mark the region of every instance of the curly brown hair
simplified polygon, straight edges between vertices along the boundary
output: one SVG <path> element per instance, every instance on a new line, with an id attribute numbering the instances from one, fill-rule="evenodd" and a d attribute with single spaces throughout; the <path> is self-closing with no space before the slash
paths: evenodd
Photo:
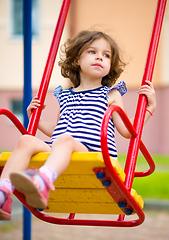
<path id="1" fill-rule="evenodd" d="M 114 84 L 121 74 L 126 64 L 121 60 L 119 48 L 115 41 L 108 35 L 100 31 L 81 31 L 78 35 L 71 39 L 67 39 L 69 40 L 62 46 L 61 51 L 65 55 L 61 55 L 61 59 L 59 62 L 59 66 L 61 66 L 61 73 L 63 77 L 68 78 L 70 79 L 74 86 L 74 87 L 78 87 L 80 83 L 80 77 L 79 70 L 80 72 L 80 67 L 77 62 L 77 61 L 85 49 L 89 47 L 89 46 L 94 40 L 98 39 L 103 38 L 109 42 L 111 49 L 111 67 L 108 75 L 104 76 L 101 83 L 103 85 L 110 87 Z"/>

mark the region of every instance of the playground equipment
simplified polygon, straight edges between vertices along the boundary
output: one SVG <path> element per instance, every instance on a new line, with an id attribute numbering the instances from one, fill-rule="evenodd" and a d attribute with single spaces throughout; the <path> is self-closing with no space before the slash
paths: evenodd
<path id="1" fill-rule="evenodd" d="M 117 106 L 112 106 L 107 109 L 104 116 L 101 129 L 101 143 L 102 153 L 95 152 L 93 153 L 73 153 L 69 167 L 57 180 L 55 183 L 56 192 L 50 194 L 48 209 L 43 210 L 49 212 L 70 213 L 67 219 L 53 217 L 28 206 L 23 195 L 15 190 L 14 193 L 19 200 L 38 218 L 49 223 L 71 225 L 101 226 L 122 227 L 132 227 L 140 225 L 144 221 L 145 216 L 142 210 L 144 204 L 142 198 L 132 189 L 132 185 L 134 177 L 142 177 L 150 175 L 155 169 L 155 165 L 148 151 L 142 141 L 141 138 L 146 108 L 146 97 L 142 95 L 139 98 L 133 126 L 130 122 L 123 110 Z M 0 109 L 0 114 L 4 114 L 12 121 L 22 134 L 28 134 L 35 135 L 49 83 L 57 52 L 64 25 L 69 7 L 70 0 L 64 0 L 62 6 L 44 72 L 38 93 L 38 97 L 41 102 L 41 107 L 33 111 L 27 131 L 12 113 L 5 109 Z M 109 120 L 114 110 L 118 113 L 132 136 L 130 142 L 124 172 L 118 162 L 110 157 L 107 142 L 107 129 Z M 154 67 L 158 44 L 165 10 L 166 0 L 158 0 L 157 8 L 149 48 L 142 83 L 145 84 L 145 80 L 151 81 Z M 101 220 L 75 219 L 75 213 L 114 214 L 119 214 L 118 220 Z M 149 165 L 149 169 L 141 172 L 135 172 L 137 157 L 139 148 Z M 30 167 L 40 167 L 48 156 L 50 154 L 44 153 L 39 153 L 31 158 Z M 2 153 L 0 157 L 0 172 L 9 157 L 10 153 Z M 124 220 L 126 215 L 130 215 L 135 214 L 139 217 L 128 221 Z"/>

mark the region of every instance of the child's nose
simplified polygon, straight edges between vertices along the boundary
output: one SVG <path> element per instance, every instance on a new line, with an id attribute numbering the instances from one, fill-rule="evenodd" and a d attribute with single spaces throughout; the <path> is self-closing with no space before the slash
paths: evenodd
<path id="1" fill-rule="evenodd" d="M 96 59 L 98 60 L 102 60 L 102 55 L 101 54 L 97 54 Z"/>

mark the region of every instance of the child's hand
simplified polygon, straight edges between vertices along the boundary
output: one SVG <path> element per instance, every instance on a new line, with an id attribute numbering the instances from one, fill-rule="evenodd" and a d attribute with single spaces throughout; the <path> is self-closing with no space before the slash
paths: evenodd
<path id="1" fill-rule="evenodd" d="M 29 120 L 31 116 L 33 110 L 38 108 L 39 106 L 40 108 L 40 99 L 39 101 L 37 96 L 36 96 L 34 97 L 33 98 L 30 104 L 27 109 L 27 113 Z M 46 106 L 45 104 L 43 107 L 43 110 Z"/>
<path id="2" fill-rule="evenodd" d="M 152 82 L 151 82 L 147 80 L 145 82 L 146 84 L 140 87 L 138 92 L 139 94 L 143 94 L 146 95 L 148 103 L 147 104 L 147 108 L 152 114 L 155 110 L 156 106 L 156 97 L 154 88 Z"/>

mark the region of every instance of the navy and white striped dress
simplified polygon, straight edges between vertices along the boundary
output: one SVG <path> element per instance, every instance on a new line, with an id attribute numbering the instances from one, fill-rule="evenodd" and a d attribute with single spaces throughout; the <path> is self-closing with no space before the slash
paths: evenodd
<path id="1" fill-rule="evenodd" d="M 106 86 L 102 86 L 98 88 L 90 90 L 85 91 L 75 92 L 70 88 L 63 91 L 61 85 L 55 89 L 53 93 L 57 99 L 59 103 L 60 107 L 60 118 L 56 126 L 51 139 L 52 143 L 56 138 L 65 133 L 70 135 L 83 144 L 91 151 L 101 151 L 100 140 L 100 135 L 101 125 L 102 119 L 106 109 L 108 108 L 108 93 L 113 89 L 117 89 L 123 96 L 127 91 L 127 89 L 124 80 L 115 86 L 111 88 Z M 108 131 L 108 140 L 109 152 L 111 156 L 117 159 L 117 153 L 114 136 L 114 125 L 112 120 L 110 120 Z"/>

